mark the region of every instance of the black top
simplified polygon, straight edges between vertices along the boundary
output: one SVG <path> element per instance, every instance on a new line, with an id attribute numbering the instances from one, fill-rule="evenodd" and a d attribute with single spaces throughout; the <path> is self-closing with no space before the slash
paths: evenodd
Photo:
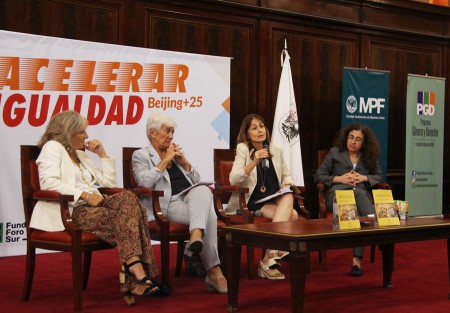
<path id="1" fill-rule="evenodd" d="M 271 159 L 269 159 L 269 168 L 265 169 L 262 165 L 261 161 L 257 166 L 257 183 L 253 192 L 248 202 L 247 206 L 250 211 L 256 211 L 262 208 L 266 203 L 274 201 L 275 197 L 262 203 L 254 204 L 258 200 L 273 194 L 277 192 L 280 188 L 274 167 Z M 262 193 L 261 189 L 264 184 L 266 190 Z"/>
<path id="2" fill-rule="evenodd" d="M 169 172 L 170 181 L 172 189 L 172 195 L 175 195 L 179 193 L 187 188 L 191 186 L 191 183 L 187 180 L 185 176 L 178 166 L 173 162 L 172 161 L 172 166 L 169 168 L 167 168 L 168 174 Z"/>

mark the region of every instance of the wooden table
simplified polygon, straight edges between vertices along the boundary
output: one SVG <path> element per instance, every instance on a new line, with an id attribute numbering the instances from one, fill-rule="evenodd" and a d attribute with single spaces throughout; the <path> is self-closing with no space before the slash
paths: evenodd
<path id="1" fill-rule="evenodd" d="M 379 245 L 382 252 L 383 272 L 383 287 L 392 287 L 392 274 L 395 243 L 440 239 L 447 238 L 447 249 L 449 278 L 450 282 L 450 219 L 445 220 L 440 217 L 432 217 L 430 218 L 411 218 L 401 222 L 400 226 L 379 227 L 376 225 L 364 227 L 359 230 L 333 230 L 332 221 L 327 219 L 303 220 L 292 222 L 264 223 L 230 226 L 224 227 L 227 242 L 226 251 L 226 265 L 228 276 L 228 309 L 231 313 L 237 310 L 237 306 L 240 270 L 241 245 L 249 245 L 271 249 L 290 251 L 290 276 L 292 307 L 292 312 L 303 312 L 304 294 L 309 252 L 313 251 L 374 245 Z"/>

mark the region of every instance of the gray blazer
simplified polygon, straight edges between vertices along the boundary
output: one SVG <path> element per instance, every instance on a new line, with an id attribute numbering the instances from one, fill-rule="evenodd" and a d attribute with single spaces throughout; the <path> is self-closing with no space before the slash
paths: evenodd
<path id="1" fill-rule="evenodd" d="M 316 173 L 314 179 L 315 183 L 323 182 L 328 189 L 326 195 L 326 205 L 328 210 L 332 210 L 333 199 L 335 190 L 351 189 L 354 186 L 343 184 L 333 184 L 333 178 L 344 174 L 352 170 L 353 166 L 347 151 L 339 151 L 338 147 L 333 147 L 326 156 Z M 361 157 L 358 161 L 354 170 L 363 175 L 367 176 L 368 182 L 358 184 L 355 189 L 359 191 L 365 191 L 369 198 L 371 198 L 370 191 L 371 193 L 371 188 L 377 184 L 382 182 L 382 172 L 378 163 L 375 171 L 369 171 L 361 162 Z"/>
<path id="2" fill-rule="evenodd" d="M 161 208 L 168 208 L 170 200 L 175 200 L 172 196 L 172 191 L 169 174 L 166 169 L 162 172 L 156 167 L 160 162 L 161 160 L 158 154 L 152 145 L 148 146 L 135 151 L 132 156 L 133 175 L 136 182 L 139 187 L 154 188 L 152 189 L 163 191 L 165 195 L 160 200 Z M 200 182 L 200 175 L 191 165 L 191 171 L 188 172 L 174 160 L 173 162 L 177 164 L 189 182 L 193 184 Z M 151 197 L 142 197 L 141 201 L 147 210 L 149 220 L 154 220 Z"/>

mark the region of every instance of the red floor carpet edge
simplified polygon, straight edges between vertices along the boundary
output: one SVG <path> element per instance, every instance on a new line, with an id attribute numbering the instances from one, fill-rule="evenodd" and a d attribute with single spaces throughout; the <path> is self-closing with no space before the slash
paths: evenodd
<path id="1" fill-rule="evenodd" d="M 324 273 L 317 261 L 317 252 L 311 255 L 311 272 L 306 278 L 305 312 L 319 313 L 324 312 L 342 313 L 353 312 L 379 313 L 383 312 L 410 313 L 450 313 L 448 262 L 445 239 L 412 243 L 396 244 L 395 269 L 393 276 L 394 288 L 382 288 L 381 252 L 377 250 L 375 263 L 370 263 L 367 257 L 363 261 L 363 277 L 350 277 L 351 249 L 332 250 L 328 252 L 328 271 Z M 191 312 L 227 312 L 227 295 L 206 292 L 203 279 L 198 277 L 189 277 L 183 269 L 181 277 L 174 277 L 175 246 L 172 247 L 171 281 L 174 291 L 170 297 L 160 298 L 153 297 L 137 298 L 137 305 L 126 307 L 119 291 L 118 275 L 119 263 L 116 250 L 109 250 L 94 253 L 90 278 L 83 300 L 83 312 L 103 312 L 107 313 L 130 312 L 156 312 L 160 313 Z M 0 258 L 0 312 L 25 312 L 30 313 L 73 312 L 73 306 L 70 264 L 70 255 L 65 253 L 38 254 L 36 265 L 34 282 L 29 302 L 21 301 L 24 276 L 25 256 L 6 257 Z M 252 312 L 275 313 L 291 311 L 289 276 L 283 281 L 271 281 L 260 278 L 248 281 L 245 267 L 245 248 L 243 250 L 241 276 L 238 305 L 238 312 Z M 154 246 L 154 250 L 159 262 L 159 246 Z M 288 264 L 283 264 L 282 270 L 288 274 Z M 371 252 L 366 248 L 366 256 Z M 260 251 L 256 250 L 256 255 L 260 255 Z"/>

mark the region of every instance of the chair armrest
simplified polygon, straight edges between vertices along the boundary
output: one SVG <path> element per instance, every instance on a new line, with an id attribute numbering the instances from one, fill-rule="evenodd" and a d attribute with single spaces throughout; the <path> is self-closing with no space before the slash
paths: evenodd
<path id="1" fill-rule="evenodd" d="M 220 189 L 222 193 L 238 193 L 239 201 L 239 209 L 236 210 L 236 214 L 239 215 L 243 215 L 244 219 L 247 223 L 254 223 L 254 215 L 249 211 L 246 203 L 245 196 L 249 191 L 249 189 L 248 188 L 244 188 L 237 185 L 220 185 L 216 183 L 215 187 L 217 188 L 215 189 Z"/>
<path id="2" fill-rule="evenodd" d="M 74 223 L 71 216 L 68 203 L 74 201 L 74 196 L 70 195 L 62 194 L 58 192 L 49 190 L 41 190 L 33 192 L 33 200 L 37 201 L 40 200 L 42 201 L 57 202 L 60 204 L 60 209 L 61 219 L 66 231 L 72 235 L 76 235 L 81 236 L 81 228 Z"/>
<path id="3" fill-rule="evenodd" d="M 126 190 L 127 189 L 117 187 L 113 188 L 100 187 L 99 189 L 98 187 L 99 192 L 104 195 L 112 195 Z"/>
<path id="4" fill-rule="evenodd" d="M 317 187 L 319 192 L 323 192 L 325 191 L 325 187 L 324 183 L 319 182 L 318 184 L 317 182 Z"/>
<path id="5" fill-rule="evenodd" d="M 217 218 L 225 223 L 225 225 L 229 225 L 230 223 L 230 217 L 224 212 L 223 207 L 222 200 L 223 190 L 219 188 L 211 188 L 211 191 L 213 195 L 213 198 L 214 210 L 216 214 Z"/>
<path id="6" fill-rule="evenodd" d="M 159 198 L 164 196 L 164 191 L 156 190 L 152 190 L 151 197 L 152 195 L 152 204 L 153 212 L 155 219 L 160 226 L 162 227 L 163 224 L 167 224 L 171 222 L 162 214 Z"/>
<path id="7" fill-rule="evenodd" d="M 291 188 L 293 191 L 294 198 L 296 202 L 297 210 L 298 208 L 298 213 L 306 219 L 311 219 L 311 212 L 306 209 L 304 205 L 302 194 L 302 192 L 305 192 L 305 187 L 299 186 L 292 186 L 295 188 Z"/>
<path id="8" fill-rule="evenodd" d="M 375 185 L 374 188 L 375 189 L 392 189 L 390 185 L 387 183 L 379 183 Z"/>
<path id="9" fill-rule="evenodd" d="M 319 206 L 319 218 L 325 218 L 325 220 L 328 216 L 328 212 L 326 208 L 325 195 L 326 189 L 325 184 L 324 184 L 320 182 L 317 185 L 318 190 Z"/>

